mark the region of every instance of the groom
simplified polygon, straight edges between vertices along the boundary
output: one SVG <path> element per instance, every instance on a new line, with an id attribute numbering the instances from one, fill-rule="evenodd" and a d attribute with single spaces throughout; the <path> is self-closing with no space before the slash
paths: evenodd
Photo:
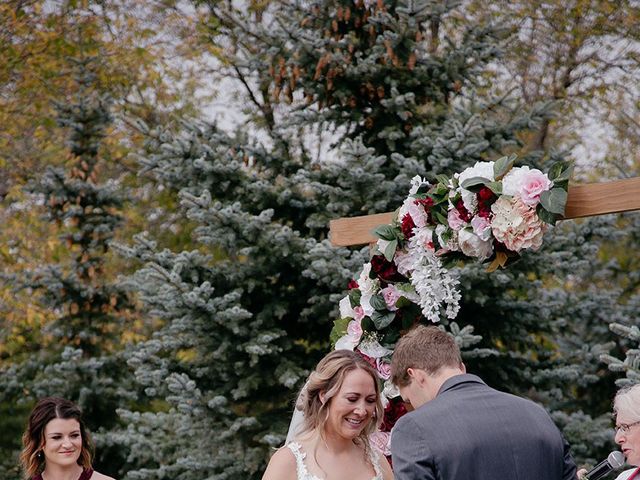
<path id="1" fill-rule="evenodd" d="M 397 385 L 404 400 L 411 403 L 415 410 L 400 418 L 392 431 L 391 447 L 395 480 L 470 480 L 576 480 L 576 470 L 568 445 L 545 410 L 531 401 L 492 389 L 477 376 L 467 374 L 455 341 L 449 334 L 435 327 L 418 326 L 401 338 L 393 354 L 391 368 L 393 382 Z"/>

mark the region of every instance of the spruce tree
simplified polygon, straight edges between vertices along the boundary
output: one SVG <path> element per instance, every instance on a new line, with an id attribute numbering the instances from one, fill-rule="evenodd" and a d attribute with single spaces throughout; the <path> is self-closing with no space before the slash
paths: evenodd
<path id="1" fill-rule="evenodd" d="M 281 2 L 254 6 L 248 15 L 227 4 L 208 2 L 210 16 L 205 31 L 232 44 L 222 70 L 244 89 L 246 125 L 228 130 L 199 121 L 183 120 L 181 132 L 148 131 L 150 142 L 141 159 L 143 173 L 179 197 L 185 222 L 192 229 L 195 249 L 178 251 L 160 248 L 161 235 L 139 235 L 133 245 L 119 247 L 123 254 L 143 265 L 127 283 L 136 292 L 159 327 L 153 338 L 128 351 L 129 362 L 157 411 L 120 410 L 129 428 L 110 434 L 110 440 L 127 446 L 132 469 L 127 478 L 146 479 L 259 478 L 272 447 L 282 444 L 291 411 L 291 402 L 309 370 L 329 348 L 329 331 L 348 280 L 358 273 L 369 252 L 365 249 L 333 248 L 326 238 L 329 219 L 389 211 L 399 206 L 414 175 L 451 174 L 481 160 L 493 160 L 505 153 L 518 152 L 522 162 L 539 168 L 564 157 L 557 152 L 526 151 L 519 135 L 550 116 L 552 104 L 525 105 L 515 96 L 487 96 L 487 63 L 497 60 L 507 36 L 495 26 L 466 24 L 456 2 L 396 1 L 370 3 L 328 0 L 307 4 Z M 609 393 L 611 377 L 604 378 L 598 355 L 609 347 L 605 320 L 629 318 L 609 280 L 612 271 L 595 260 L 601 241 L 612 238 L 614 217 L 564 223 L 550 233 L 541 252 L 527 254 L 508 270 L 487 274 L 481 264 L 459 268 L 463 305 L 456 324 L 443 322 L 450 332 L 471 324 L 482 338 L 479 344 L 466 333 L 465 355 L 470 371 L 481 374 L 491 386 L 533 398 L 546 406 L 578 447 L 578 458 L 594 458 L 606 442 L 600 410 L 603 396 L 583 397 L 595 385 Z M 590 287 L 584 279 L 598 279 Z"/>
<path id="2" fill-rule="evenodd" d="M 28 272 L 21 278 L 12 278 L 18 288 L 27 289 L 40 297 L 43 306 L 56 313 L 56 317 L 41 334 L 41 348 L 23 360 L 3 366 L 0 378 L 0 402 L 16 404 L 24 416 L 37 399 L 46 396 L 62 396 L 78 403 L 84 412 L 90 429 L 95 432 L 113 427 L 119 421 L 115 409 L 137 399 L 126 363 L 120 353 L 124 320 L 131 306 L 127 293 L 120 287 L 109 282 L 105 264 L 109 254 L 109 246 L 121 221 L 122 195 L 114 181 L 99 182 L 100 170 L 105 168 L 101 147 L 112 119 L 109 111 L 110 97 L 100 91 L 95 72 L 98 58 L 87 56 L 71 60 L 77 89 L 72 99 L 57 104 L 59 125 L 67 130 L 69 155 L 65 167 L 48 167 L 39 180 L 30 185 L 29 190 L 41 203 L 48 221 L 55 222 L 60 228 L 60 239 L 69 255 L 58 264 L 49 264 Z M 119 450 L 99 441 L 96 467 L 106 473 L 116 474 L 118 465 L 122 463 Z M 3 478 L 18 478 L 16 451 L 5 470 Z"/>
<path id="3" fill-rule="evenodd" d="M 621 286 L 620 293 L 623 300 L 626 315 L 612 318 L 609 327 L 619 341 L 616 349 L 602 354 L 599 358 L 607 364 L 609 369 L 619 375 L 625 375 L 616 379 L 616 385 L 620 387 L 633 384 L 640 383 L 640 336 L 638 314 L 640 303 L 640 271 L 637 267 L 638 260 L 637 255 L 626 255 L 627 252 L 634 252 L 640 240 L 640 215 L 633 213 L 624 216 L 616 226 L 624 232 L 624 236 L 621 240 L 619 248 L 616 255 L 609 259 L 612 271 L 617 275 Z"/>

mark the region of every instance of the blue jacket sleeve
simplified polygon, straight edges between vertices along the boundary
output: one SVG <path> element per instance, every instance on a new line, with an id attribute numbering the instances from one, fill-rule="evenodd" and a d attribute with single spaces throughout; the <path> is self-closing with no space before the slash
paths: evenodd
<path id="1" fill-rule="evenodd" d="M 563 437 L 564 451 L 564 461 L 563 480 L 575 480 L 577 477 L 577 468 L 570 452 L 570 447 L 568 443 Z"/>

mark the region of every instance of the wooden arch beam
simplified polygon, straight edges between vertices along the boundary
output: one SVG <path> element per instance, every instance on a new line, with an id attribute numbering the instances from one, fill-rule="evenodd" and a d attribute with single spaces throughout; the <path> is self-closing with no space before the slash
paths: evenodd
<path id="1" fill-rule="evenodd" d="M 640 177 L 632 178 L 603 183 L 579 185 L 569 187 L 564 219 L 568 219 L 637 210 L 640 210 Z M 330 240 L 334 246 L 355 246 L 374 242 L 378 239 L 372 235 L 371 231 L 380 225 L 389 224 L 392 220 L 393 212 L 365 216 L 348 218 L 342 218 L 330 221 Z"/>

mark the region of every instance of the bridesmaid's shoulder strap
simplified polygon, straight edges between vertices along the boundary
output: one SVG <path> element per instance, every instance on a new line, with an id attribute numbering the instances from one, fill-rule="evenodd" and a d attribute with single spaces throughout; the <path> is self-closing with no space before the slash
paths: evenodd
<path id="1" fill-rule="evenodd" d="M 78 480 L 90 480 L 94 472 L 91 468 L 86 468 L 88 469 L 83 469 L 83 471 Z"/>

